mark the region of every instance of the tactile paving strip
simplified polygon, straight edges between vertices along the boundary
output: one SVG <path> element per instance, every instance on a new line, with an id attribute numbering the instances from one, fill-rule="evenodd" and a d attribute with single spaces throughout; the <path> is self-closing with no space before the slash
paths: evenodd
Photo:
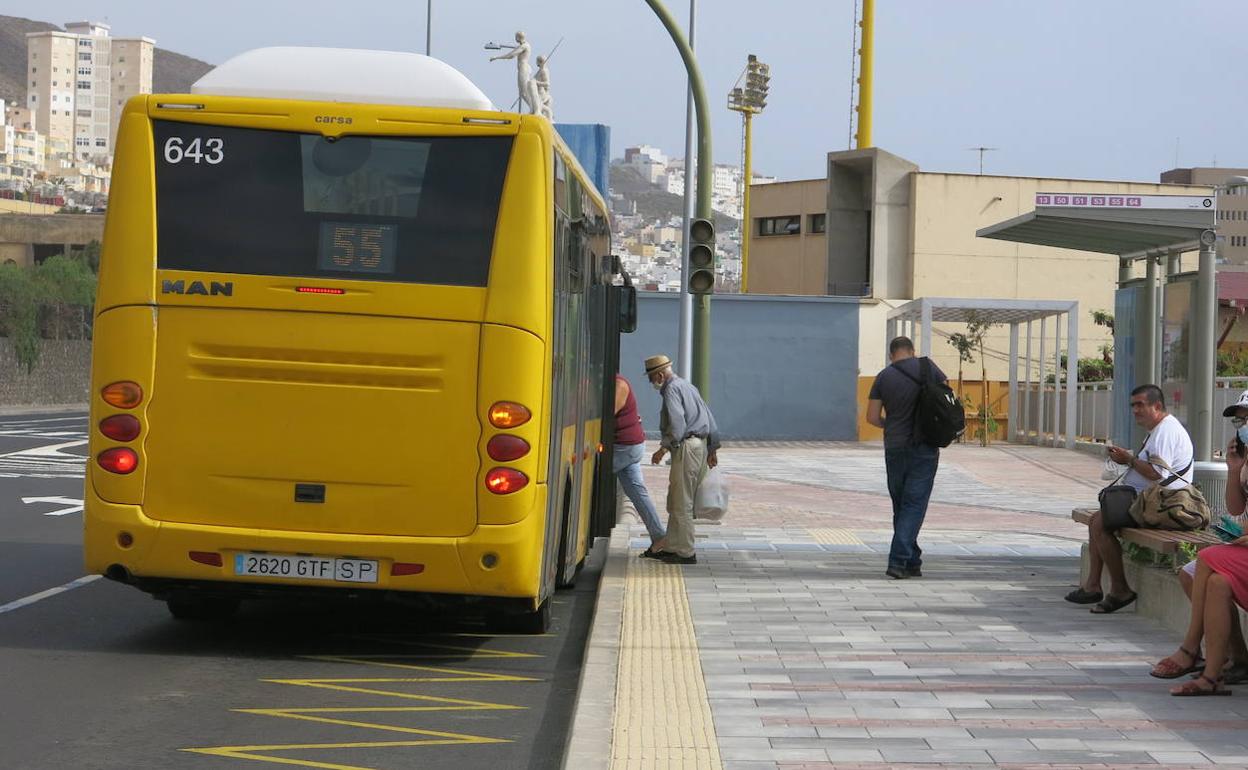
<path id="1" fill-rule="evenodd" d="M 634 557 L 629 560 L 625 590 L 611 768 L 622 770 L 643 770 L 669 768 L 716 770 L 722 768 L 689 605 L 680 567 Z"/>

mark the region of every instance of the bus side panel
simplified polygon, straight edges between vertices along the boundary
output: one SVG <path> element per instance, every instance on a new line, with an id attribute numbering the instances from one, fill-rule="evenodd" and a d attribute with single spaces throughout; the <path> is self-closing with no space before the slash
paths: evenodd
<path id="1" fill-rule="evenodd" d="M 150 122 L 145 114 L 146 97 L 134 97 L 127 105 L 119 126 L 109 206 L 106 217 L 100 264 L 96 309 L 97 315 L 111 307 L 154 303 L 154 277 L 156 242 L 154 165 L 152 161 L 154 149 Z"/>
<path id="2" fill-rule="evenodd" d="M 545 486 L 538 480 L 538 468 L 544 454 L 541 441 L 548 420 L 541 409 L 544 397 L 544 375 L 547 365 L 546 345 L 534 335 L 514 328 L 486 324 L 482 326 L 480 365 L 478 384 L 478 413 L 481 417 L 482 431 L 479 447 L 481 466 L 477 484 L 478 522 L 484 525 L 511 524 L 530 514 L 540 486 Z M 528 407 L 534 416 L 524 425 L 509 429 L 496 428 L 489 424 L 487 414 L 490 406 L 499 401 L 513 401 Z M 494 494 L 486 488 L 485 479 L 490 469 L 500 466 L 517 469 L 532 481 L 529 485 L 517 492 L 505 495 Z M 492 437 L 503 434 L 517 436 L 528 442 L 530 453 L 513 461 L 495 461 L 488 455 L 487 444 Z M 540 553 L 542 545 L 540 534 L 537 541 L 531 544 L 532 549 Z"/>
<path id="3" fill-rule="evenodd" d="M 537 336 L 539 342 L 547 339 L 551 325 L 552 297 L 551 232 L 550 161 L 539 133 L 521 133 L 515 140 L 501 200 L 489 280 L 490 286 L 484 319 L 485 323 L 528 330 Z M 545 417 L 551 405 L 544 394 L 524 403 L 532 410 L 542 432 L 533 446 L 545 446 L 549 438 Z M 549 474 L 546 454 L 538 452 L 534 478 L 539 483 L 546 483 Z M 513 375 L 509 372 L 491 373 L 488 377 L 501 376 L 501 380 L 488 379 L 483 370 L 481 381 L 483 390 L 510 381 Z M 551 358 L 543 351 L 538 359 L 545 363 L 539 375 L 544 382 L 551 378 Z"/>

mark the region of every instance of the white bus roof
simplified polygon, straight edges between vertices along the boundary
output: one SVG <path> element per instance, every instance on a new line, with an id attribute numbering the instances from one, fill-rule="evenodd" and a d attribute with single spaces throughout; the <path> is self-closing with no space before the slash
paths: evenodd
<path id="1" fill-rule="evenodd" d="M 194 94 L 434 107 L 490 111 L 498 109 L 466 76 L 442 61 L 416 53 L 351 49 L 302 47 L 267 47 L 249 51 L 234 57 L 207 73 L 191 87 Z"/>

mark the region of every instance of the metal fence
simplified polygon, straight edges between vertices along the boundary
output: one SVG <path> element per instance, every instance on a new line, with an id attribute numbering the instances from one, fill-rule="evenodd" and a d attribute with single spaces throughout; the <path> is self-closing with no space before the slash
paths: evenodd
<path id="1" fill-rule="evenodd" d="M 1083 440 L 1105 441 L 1112 436 L 1114 399 L 1113 382 L 1079 382 L 1077 388 L 1076 435 Z M 1216 378 L 1212 407 L 1214 414 L 1213 451 L 1220 451 L 1231 441 L 1235 432 L 1229 421 L 1221 418 L 1222 410 L 1237 401 L 1241 393 L 1248 388 L 1248 377 L 1222 378 Z M 1043 425 L 1042 433 L 1051 434 L 1053 423 L 1053 385 L 1040 386 L 1033 383 L 1030 389 L 1019 387 L 1020 410 L 1025 409 L 1029 417 L 1028 425 Z M 1064 404 L 1059 404 L 1058 425 L 1063 425 Z M 1046 398 L 1039 398 L 1042 392 Z"/>

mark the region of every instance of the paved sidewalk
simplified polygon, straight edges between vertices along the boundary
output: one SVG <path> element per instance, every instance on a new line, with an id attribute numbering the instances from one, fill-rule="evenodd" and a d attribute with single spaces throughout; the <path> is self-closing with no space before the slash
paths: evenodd
<path id="1" fill-rule="evenodd" d="M 1231 698 L 1172 698 L 1166 683 L 1146 676 L 1149 665 L 1174 649 L 1178 637 L 1128 612 L 1101 618 L 1060 598 L 1077 581 L 1079 548 L 1087 530 L 1069 520 L 1069 510 L 1094 498 L 1102 464 L 1092 456 L 1056 449 L 955 447 L 943 453 L 934 500 L 921 540 L 924 578 L 896 581 L 884 577 L 892 509 L 884 489 L 882 450 L 877 445 L 729 446 L 722 453 L 733 499 L 725 525 L 698 527 L 698 565 L 678 568 L 635 557 L 647 542 L 639 525 L 616 528 L 566 767 L 881 770 L 885 768 L 1248 768 L 1248 690 Z M 665 493 L 665 468 L 646 468 L 647 483 L 658 501 Z"/>

